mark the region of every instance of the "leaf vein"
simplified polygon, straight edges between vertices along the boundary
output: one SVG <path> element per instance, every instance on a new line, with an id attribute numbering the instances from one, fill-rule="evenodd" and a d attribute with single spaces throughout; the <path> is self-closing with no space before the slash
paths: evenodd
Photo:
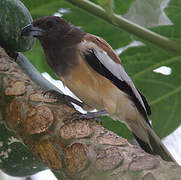
<path id="1" fill-rule="evenodd" d="M 142 75 L 148 72 L 149 71 L 154 70 L 154 69 L 163 65 L 167 65 L 171 63 L 176 61 L 180 61 L 181 60 L 181 56 L 176 56 L 178 57 L 174 57 L 169 59 L 165 61 L 164 61 L 154 64 L 153 65 L 148 67 L 141 71 L 139 71 L 139 72 L 132 75 L 132 79 L 134 79 L 141 75 Z"/>
<path id="2" fill-rule="evenodd" d="M 171 91 L 156 99 L 150 102 L 150 104 L 151 106 L 156 104 L 157 103 L 158 103 L 163 100 L 174 94 L 175 94 L 180 91 L 181 91 L 181 86 L 179 86 L 179 87 Z"/>

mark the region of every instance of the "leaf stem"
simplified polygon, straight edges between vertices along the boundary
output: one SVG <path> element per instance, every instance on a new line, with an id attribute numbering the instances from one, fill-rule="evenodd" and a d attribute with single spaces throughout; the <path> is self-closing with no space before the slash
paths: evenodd
<path id="1" fill-rule="evenodd" d="M 62 91 L 55 86 L 41 75 L 41 74 L 29 61 L 22 53 L 18 53 L 18 58 L 17 56 L 16 62 L 29 76 L 32 80 L 33 81 L 37 84 L 41 86 L 45 91 L 46 89 L 46 91 L 51 89 L 52 90 L 58 91 L 58 92 L 62 93 Z"/>
<path id="2" fill-rule="evenodd" d="M 135 35 L 156 45 L 166 50 L 169 50 L 174 52 L 181 53 L 181 44 L 180 44 L 169 39 L 150 30 L 136 24 L 126 19 L 119 15 L 115 14 L 112 15 L 111 18 L 109 16 L 103 8 L 87 0 L 64 0 L 80 8 L 85 10 L 93 15 L 94 15 L 117 27 Z"/>

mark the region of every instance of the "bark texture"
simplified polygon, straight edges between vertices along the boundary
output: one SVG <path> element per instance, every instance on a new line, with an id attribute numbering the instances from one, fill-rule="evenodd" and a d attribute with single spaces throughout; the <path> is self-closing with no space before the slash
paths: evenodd
<path id="1" fill-rule="evenodd" d="M 21 141 L 42 161 L 52 170 L 59 179 L 94 180 L 130 180 L 134 179 L 151 180 L 177 180 L 181 179 L 181 168 L 177 165 L 173 163 L 163 161 L 160 157 L 147 154 L 137 146 L 129 144 L 126 139 L 120 137 L 106 129 L 92 120 L 80 119 L 72 120 L 72 114 L 76 112 L 74 108 L 58 102 L 54 99 L 47 96 L 43 96 L 43 90 L 33 82 L 5 52 L 3 49 L 0 49 L 0 119 L 1 123 L 5 123 L 7 128 L 8 128 L 15 132 Z"/>

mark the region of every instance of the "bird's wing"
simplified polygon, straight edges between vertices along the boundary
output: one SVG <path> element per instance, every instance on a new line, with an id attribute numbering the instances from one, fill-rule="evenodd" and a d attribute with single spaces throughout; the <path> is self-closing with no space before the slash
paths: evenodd
<path id="1" fill-rule="evenodd" d="M 80 49 L 81 51 L 84 55 L 86 60 L 91 67 L 99 73 L 106 77 L 107 78 L 111 81 L 120 89 L 125 92 L 132 97 L 136 106 L 137 106 L 141 105 L 144 110 L 147 114 L 151 114 L 150 108 L 147 102 L 145 97 L 137 90 L 133 83 L 131 79 L 126 72 L 121 64 L 120 60 L 119 58 L 111 47 L 107 42 L 99 37 L 89 34 L 87 34 L 82 40 L 80 44 Z"/>

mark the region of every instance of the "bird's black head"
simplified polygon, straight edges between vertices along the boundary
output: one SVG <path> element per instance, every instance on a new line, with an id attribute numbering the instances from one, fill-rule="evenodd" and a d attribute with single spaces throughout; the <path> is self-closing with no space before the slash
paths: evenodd
<path id="1" fill-rule="evenodd" d="M 41 18 L 34 21 L 33 22 L 33 23 L 26 26 L 22 29 L 21 35 L 24 36 L 31 36 L 39 38 L 47 37 L 46 38 L 54 36 L 58 33 L 58 34 L 63 35 L 67 33 L 71 28 L 71 25 L 68 23 L 63 19 L 59 17 L 55 16 L 49 16 L 47 17 Z"/>

